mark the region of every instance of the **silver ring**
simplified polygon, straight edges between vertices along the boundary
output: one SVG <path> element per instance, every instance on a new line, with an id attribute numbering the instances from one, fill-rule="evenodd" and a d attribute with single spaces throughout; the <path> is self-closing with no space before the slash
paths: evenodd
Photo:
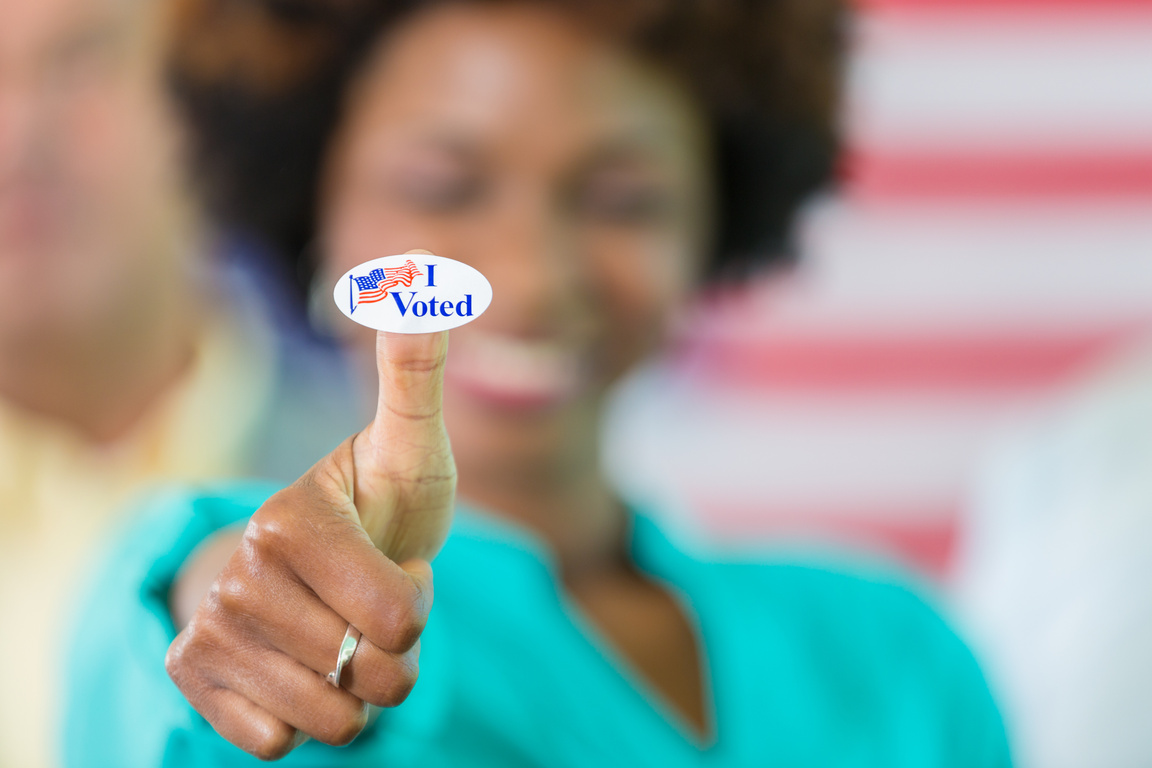
<path id="1" fill-rule="evenodd" d="M 349 624 L 339 649 L 336 668 L 325 677 L 336 688 L 340 688 L 342 673 L 345 667 L 351 660 L 356 650 L 362 633 Z"/>

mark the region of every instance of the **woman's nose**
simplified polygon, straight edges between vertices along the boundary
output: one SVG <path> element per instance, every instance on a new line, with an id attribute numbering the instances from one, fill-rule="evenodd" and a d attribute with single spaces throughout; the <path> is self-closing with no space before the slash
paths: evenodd
<path id="1" fill-rule="evenodd" d="M 473 251 L 467 259 L 486 275 L 493 286 L 494 308 L 501 307 L 500 315 L 514 314 L 518 320 L 538 322 L 555 321 L 583 301 L 589 287 L 575 232 L 560 213 L 543 200 L 521 200 L 507 204 L 499 214 L 491 216 L 466 246 Z"/>
<path id="2" fill-rule="evenodd" d="M 44 131 L 43 100 L 36 91 L 35 84 L 24 78 L 17 77 L 15 73 L 0 70 L 0 187 L 4 186 L 3 182 L 26 172 L 37 159 L 42 159 L 46 138 L 51 134 Z"/>

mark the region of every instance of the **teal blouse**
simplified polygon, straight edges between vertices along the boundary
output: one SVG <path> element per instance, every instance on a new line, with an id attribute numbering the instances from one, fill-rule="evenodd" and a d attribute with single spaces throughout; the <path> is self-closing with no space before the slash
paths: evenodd
<path id="1" fill-rule="evenodd" d="M 523 529 L 462 509 L 435 567 L 436 601 L 422 642 L 420 679 L 406 703 L 387 711 L 347 748 L 308 742 L 285 759 L 284 765 L 325 767 L 484 766 L 660 766 L 775 766 L 827 768 L 1001 767 L 1010 764 L 1003 727 L 980 671 L 963 643 L 922 598 L 876 569 L 852 575 L 786 562 L 754 562 L 691 554 L 645 516 L 635 516 L 631 548 L 637 566 L 679 596 L 694 622 L 705 663 L 714 741 L 703 745 L 558 587 L 556 567 L 544 545 Z M 164 655 L 175 634 L 165 602 L 175 575 L 192 550 L 214 531 L 243 521 L 277 488 L 246 483 L 208 491 L 171 491 L 152 500 L 96 577 L 72 638 L 63 750 L 67 766 L 198 768 L 258 765 L 258 761 L 227 743 L 191 708 L 165 674 Z"/>

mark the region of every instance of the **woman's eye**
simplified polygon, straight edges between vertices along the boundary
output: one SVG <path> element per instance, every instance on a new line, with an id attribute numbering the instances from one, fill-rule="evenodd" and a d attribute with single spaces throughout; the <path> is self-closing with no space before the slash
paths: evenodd
<path id="1" fill-rule="evenodd" d="M 605 188 L 591 188 L 579 197 L 578 206 L 583 214 L 610 224 L 646 224 L 661 220 L 668 215 L 672 207 L 671 197 L 664 189 L 648 186 Z"/>
<path id="2" fill-rule="evenodd" d="M 393 186 L 393 191 L 402 202 L 429 213 L 449 213 L 461 211 L 476 203 L 482 197 L 483 187 L 478 178 L 462 175 L 422 175 L 418 174 L 401 178 Z"/>
<path id="3" fill-rule="evenodd" d="M 71 40 L 57 49 L 50 60 L 47 71 L 49 78 L 55 85 L 63 87 L 75 87 L 85 83 L 96 81 L 111 69 L 117 57 L 117 39 L 107 34 L 98 34 L 94 32 Z"/>

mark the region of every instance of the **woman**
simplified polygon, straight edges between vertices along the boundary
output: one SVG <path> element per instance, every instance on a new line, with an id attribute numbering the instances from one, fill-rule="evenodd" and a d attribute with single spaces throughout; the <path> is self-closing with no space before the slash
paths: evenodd
<path id="1" fill-rule="evenodd" d="M 722 104 L 744 113 L 745 147 L 769 145 L 772 95 L 787 105 L 785 54 L 775 81 L 760 50 L 788 50 L 777 26 L 812 4 L 732 4 L 454 2 L 415 4 L 372 26 L 370 56 L 354 60 L 340 119 L 324 154 L 319 233 L 324 288 L 334 276 L 369 258 L 419 247 L 472 264 L 491 280 L 495 302 L 477 322 L 444 335 L 378 337 L 379 406 L 373 422 L 285 490 L 257 484 L 180 492 L 158 499 L 101 578 L 76 641 L 67 740 L 71 763 L 82 765 L 240 765 L 253 755 L 315 765 L 770 765 L 982 766 L 1007 764 L 1003 730 L 978 670 L 962 644 L 922 600 L 892 582 L 785 564 L 726 562 L 692 553 L 614 495 L 598 469 L 596 424 L 608 385 L 655 349 L 716 252 L 729 259 L 763 244 L 775 223 L 749 225 L 732 178 L 760 205 L 772 185 L 754 185 L 769 153 L 727 156 L 741 134 L 722 135 L 713 122 Z M 730 65 L 700 78 L 702 52 Z M 431 610 L 431 557 L 436 556 L 436 608 Z M 794 104 L 793 126 L 814 113 Z"/>

